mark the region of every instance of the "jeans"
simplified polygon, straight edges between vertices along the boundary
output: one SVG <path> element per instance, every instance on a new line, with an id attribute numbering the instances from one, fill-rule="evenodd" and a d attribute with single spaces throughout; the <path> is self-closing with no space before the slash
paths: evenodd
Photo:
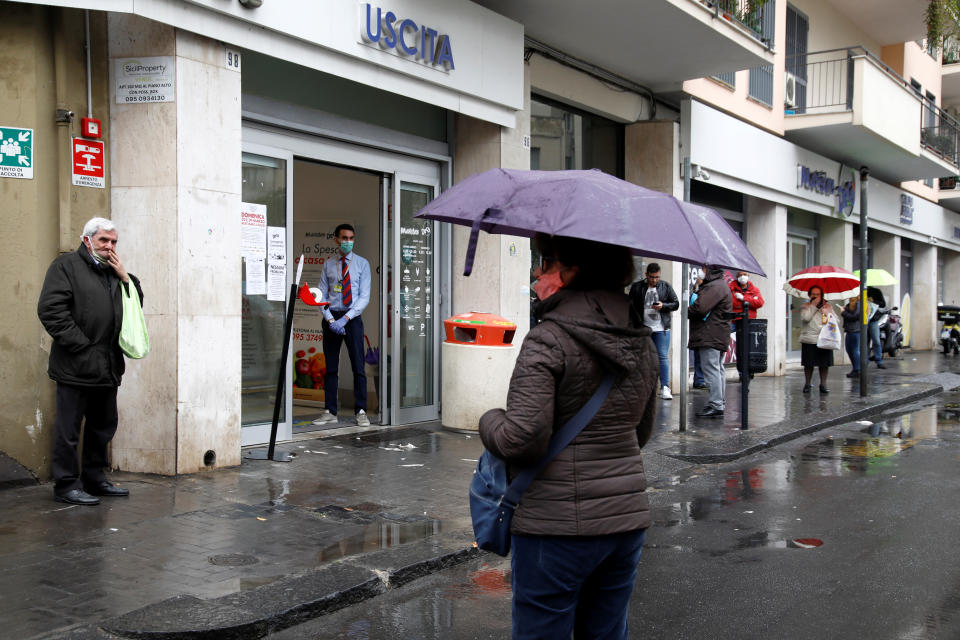
<path id="1" fill-rule="evenodd" d="M 705 386 L 705 380 L 702 368 L 700 353 L 698 349 L 693 350 L 694 371 L 693 386 Z"/>
<path id="2" fill-rule="evenodd" d="M 879 321 L 871 321 L 868 325 L 869 340 L 870 340 L 874 358 L 878 363 L 882 361 L 882 347 L 880 339 L 880 334 Z"/>
<path id="3" fill-rule="evenodd" d="M 362 318 L 358 316 L 349 321 L 345 326 L 346 334 L 341 336 L 330 330 L 326 319 L 322 324 L 322 341 L 326 367 L 326 373 L 324 378 L 325 408 L 336 416 L 338 409 L 338 374 L 341 346 L 345 342 L 354 378 L 355 413 L 366 409 L 367 385 L 363 345 L 364 333 Z M 342 317 L 343 313 L 332 312 L 336 320 Z"/>
<path id="4" fill-rule="evenodd" d="M 853 371 L 860 371 L 860 335 L 859 331 L 854 331 L 845 333 L 845 344 L 846 352 L 851 361 Z"/>
<path id="5" fill-rule="evenodd" d="M 116 432 L 118 424 L 117 399 L 117 387 L 86 387 L 57 383 L 56 398 L 56 415 L 53 439 L 51 467 L 55 493 L 60 494 L 98 484 L 106 480 L 104 470 L 108 465 L 108 445 Z M 82 464 L 78 456 L 78 446 L 80 442 L 81 424 L 85 417 L 86 423 L 83 429 Z"/>
<path id="6" fill-rule="evenodd" d="M 670 342 L 670 329 L 663 331 L 652 332 L 651 336 L 656 347 L 659 359 L 659 372 L 660 386 L 670 386 L 669 371 L 669 360 L 668 353 Z"/>
<path id="7" fill-rule="evenodd" d="M 724 353 L 716 349 L 702 348 L 697 350 L 700 356 L 705 381 L 709 389 L 709 400 L 706 406 L 721 411 L 725 410 L 725 376 L 722 359 Z"/>
<path id="8" fill-rule="evenodd" d="M 637 530 L 623 533 L 594 536 L 511 536 L 512 591 L 512 640 L 544 640 L 569 639 L 572 632 L 575 639 L 624 640 L 628 638 L 628 606 L 636 578 L 646 530 Z"/>

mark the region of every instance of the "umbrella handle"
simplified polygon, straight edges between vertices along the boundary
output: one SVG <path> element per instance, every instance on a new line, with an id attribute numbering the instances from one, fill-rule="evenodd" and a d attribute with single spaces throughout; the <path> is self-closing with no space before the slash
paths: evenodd
<path id="1" fill-rule="evenodd" d="M 473 222 L 469 239 L 466 255 L 464 270 L 464 276 L 471 276 L 479 236 L 480 228 L 482 224 L 488 216 L 492 217 L 501 214 L 500 209 L 487 208 L 480 217 Z"/>

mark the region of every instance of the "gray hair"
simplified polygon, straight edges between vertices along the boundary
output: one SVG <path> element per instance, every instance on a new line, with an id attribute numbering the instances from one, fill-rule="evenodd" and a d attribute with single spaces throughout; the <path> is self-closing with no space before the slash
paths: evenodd
<path id="1" fill-rule="evenodd" d="M 112 231 L 116 231 L 116 226 L 111 220 L 101 217 L 94 217 L 87 222 L 84 226 L 81 238 L 88 237 L 93 238 L 99 230 L 108 232 Z"/>

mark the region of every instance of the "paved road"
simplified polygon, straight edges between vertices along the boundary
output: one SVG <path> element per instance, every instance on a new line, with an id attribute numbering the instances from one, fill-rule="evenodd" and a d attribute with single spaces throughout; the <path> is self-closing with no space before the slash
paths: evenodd
<path id="1" fill-rule="evenodd" d="M 651 495 L 655 524 L 650 530 L 631 608 L 631 637 L 668 639 L 691 638 L 860 638 L 893 639 L 960 638 L 960 556 L 958 549 L 960 476 L 960 393 L 951 393 L 872 425 L 852 424 L 822 432 L 774 450 L 729 464 L 700 467 L 682 477 L 665 478 Z M 509 561 L 489 556 L 442 572 L 360 604 L 275 635 L 279 638 L 418 638 L 471 639 L 508 637 L 510 616 Z"/>

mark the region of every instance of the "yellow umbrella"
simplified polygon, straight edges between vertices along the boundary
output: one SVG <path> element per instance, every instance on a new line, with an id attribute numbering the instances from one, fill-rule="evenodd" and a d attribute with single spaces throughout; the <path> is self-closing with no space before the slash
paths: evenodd
<path id="1" fill-rule="evenodd" d="M 867 286 L 884 286 L 895 285 L 899 282 L 894 276 L 884 269 L 876 268 L 871 268 L 867 270 L 867 278 L 866 282 Z M 860 277 L 860 270 L 855 270 L 853 275 Z"/>

